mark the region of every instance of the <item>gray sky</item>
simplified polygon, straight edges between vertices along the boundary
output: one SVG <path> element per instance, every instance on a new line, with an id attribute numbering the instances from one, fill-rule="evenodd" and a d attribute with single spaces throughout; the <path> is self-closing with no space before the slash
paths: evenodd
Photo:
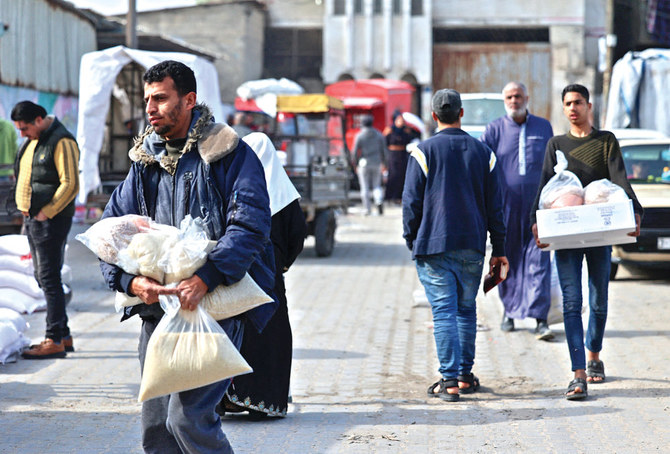
<path id="1" fill-rule="evenodd" d="M 67 0 L 77 7 L 82 8 L 91 9 L 103 15 L 110 15 L 125 14 L 128 10 L 129 0 Z M 175 7 L 195 5 L 196 0 L 136 0 L 136 7 L 138 11 L 143 11 Z"/>

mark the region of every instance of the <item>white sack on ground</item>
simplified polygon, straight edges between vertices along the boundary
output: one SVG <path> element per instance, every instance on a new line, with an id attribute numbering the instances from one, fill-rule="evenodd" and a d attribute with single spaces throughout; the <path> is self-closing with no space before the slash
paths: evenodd
<path id="1" fill-rule="evenodd" d="M 15 288 L 7 287 L 0 287 L 0 307 L 4 307 L 12 309 L 20 313 L 25 313 L 30 314 L 38 310 L 46 308 L 46 301 L 43 294 L 38 297 L 31 296 Z"/>
<path id="2" fill-rule="evenodd" d="M 6 270 L 0 270 L 0 288 L 12 288 L 20 291 L 29 296 L 36 298 L 43 297 L 44 294 L 39 285 L 33 276 L 27 275 L 16 271 Z"/>
<path id="3" fill-rule="evenodd" d="M 10 308 L 0 307 L 0 322 L 5 321 L 12 323 L 18 332 L 23 333 L 29 326 L 29 325 L 23 316 L 17 311 Z"/>
<path id="4" fill-rule="evenodd" d="M 15 362 L 18 358 L 21 351 L 30 344 L 30 341 L 21 334 L 12 323 L 8 321 L 0 321 L 0 364 L 4 364 L 8 362 Z"/>
<path id="5" fill-rule="evenodd" d="M 22 256 L 30 253 L 29 243 L 26 235 L 14 234 L 0 236 L 0 255 L 9 255 Z"/>
<path id="6" fill-rule="evenodd" d="M 7 270 L 19 272 L 26 275 L 34 276 L 34 267 L 32 259 L 29 255 L 22 256 L 16 255 L 0 255 L 0 270 Z M 69 284 L 72 280 L 72 275 L 71 268 L 66 264 L 64 264 L 61 270 L 61 279 L 63 283 Z"/>

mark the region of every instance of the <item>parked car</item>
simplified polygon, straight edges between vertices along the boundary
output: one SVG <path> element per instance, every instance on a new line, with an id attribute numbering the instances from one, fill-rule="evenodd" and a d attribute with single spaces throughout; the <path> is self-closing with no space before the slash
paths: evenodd
<path id="1" fill-rule="evenodd" d="M 611 279 L 614 279 L 619 265 L 628 263 L 643 267 L 670 267 L 670 138 L 652 139 L 623 139 L 619 141 L 628 177 L 632 187 L 644 209 L 640 235 L 636 243 L 613 246 Z"/>
<path id="2" fill-rule="evenodd" d="M 473 137 L 478 138 L 483 134 L 486 126 L 492 121 L 506 114 L 503 95 L 500 93 L 462 93 L 461 98 L 464 114 L 461 120 L 461 128 Z"/>
<path id="3" fill-rule="evenodd" d="M 625 140 L 644 139 L 663 139 L 669 137 L 661 131 L 651 129 L 635 128 L 614 128 L 608 130 L 613 133 L 619 141 Z"/>

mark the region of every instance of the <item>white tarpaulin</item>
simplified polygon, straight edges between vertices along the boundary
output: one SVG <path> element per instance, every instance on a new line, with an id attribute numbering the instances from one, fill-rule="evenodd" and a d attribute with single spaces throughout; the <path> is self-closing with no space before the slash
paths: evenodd
<path id="1" fill-rule="evenodd" d="M 98 160 L 103 142 L 106 118 L 110 107 L 112 92 L 117 76 L 128 63 L 135 62 L 146 69 L 164 60 L 173 60 L 181 62 L 188 66 L 194 71 L 197 82 L 197 101 L 209 105 L 217 121 L 223 121 L 217 72 L 214 65 L 206 59 L 192 54 L 173 52 L 155 52 L 132 49 L 120 45 L 109 49 L 84 54 L 81 59 L 80 70 L 79 102 L 77 140 L 80 150 L 79 170 L 80 174 L 80 190 L 77 199 L 77 204 L 84 204 L 89 193 L 100 187 L 101 182 L 99 173 Z"/>
<path id="2" fill-rule="evenodd" d="M 670 50 L 662 49 L 649 49 L 639 52 L 628 52 L 614 65 L 607 105 L 605 129 L 620 128 L 643 128 L 657 130 L 670 136 L 670 99 L 667 95 L 670 90 Z"/>
<path id="3" fill-rule="evenodd" d="M 304 93 L 304 89 L 294 81 L 284 78 L 278 79 L 271 78 L 265 79 L 248 81 L 240 85 L 236 90 L 236 95 L 245 100 L 257 98 L 265 94 L 271 93 L 277 95 L 302 94 Z"/>
<path id="4" fill-rule="evenodd" d="M 304 90 L 300 85 L 293 81 L 285 78 L 278 79 L 271 78 L 248 81 L 240 85 L 236 90 L 237 96 L 244 100 L 254 99 L 257 106 L 265 113 L 271 117 L 275 117 L 277 113 L 276 109 L 277 95 L 282 95 L 303 94 Z"/>

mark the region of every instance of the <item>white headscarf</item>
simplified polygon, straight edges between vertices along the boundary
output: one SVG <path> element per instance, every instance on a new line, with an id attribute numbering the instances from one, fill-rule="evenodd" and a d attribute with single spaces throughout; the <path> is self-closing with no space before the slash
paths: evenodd
<path id="1" fill-rule="evenodd" d="M 300 198 L 299 193 L 291 182 L 282 165 L 278 158 L 276 149 L 266 134 L 258 132 L 254 132 L 243 137 L 243 140 L 252 148 L 259 158 L 264 168 L 266 181 L 270 202 L 271 215 L 275 214 L 295 200 Z"/>

